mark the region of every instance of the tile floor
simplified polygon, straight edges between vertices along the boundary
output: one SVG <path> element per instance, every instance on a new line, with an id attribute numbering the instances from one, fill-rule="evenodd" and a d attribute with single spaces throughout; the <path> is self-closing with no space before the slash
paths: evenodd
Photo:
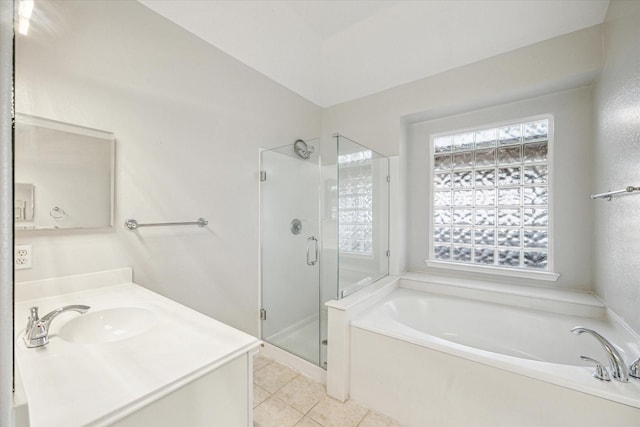
<path id="1" fill-rule="evenodd" d="M 336 400 L 326 395 L 324 386 L 275 361 L 257 353 L 254 357 L 254 427 L 317 427 L 321 426 L 346 427 L 401 427 L 399 423 L 387 417 L 372 411 L 360 404 L 349 400 L 343 403 Z"/>

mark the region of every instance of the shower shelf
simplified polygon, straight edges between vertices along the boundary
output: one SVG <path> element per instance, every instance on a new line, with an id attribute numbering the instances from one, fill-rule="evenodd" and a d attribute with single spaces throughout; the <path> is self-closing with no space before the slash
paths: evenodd
<path id="1" fill-rule="evenodd" d="M 640 186 L 637 187 L 633 186 L 628 186 L 624 189 L 613 191 L 612 191 L 596 194 L 591 195 L 591 198 L 594 199 L 603 198 L 609 201 L 611 200 L 613 196 L 625 194 L 640 191 Z"/>

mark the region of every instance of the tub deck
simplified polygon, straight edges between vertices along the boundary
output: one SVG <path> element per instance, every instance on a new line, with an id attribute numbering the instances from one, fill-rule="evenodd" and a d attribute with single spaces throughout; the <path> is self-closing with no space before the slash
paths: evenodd
<path id="1" fill-rule="evenodd" d="M 570 328 L 579 325 L 594 329 L 616 344 L 629 364 L 640 355 L 640 338 L 623 324 L 592 294 L 510 286 L 423 281 L 411 276 L 380 283 L 363 293 L 329 304 L 329 336 L 334 348 L 330 350 L 327 378 L 328 392 L 336 398 L 351 397 L 410 426 L 556 426 L 579 425 L 583 427 L 609 425 L 636 427 L 640 426 L 640 380 L 602 382 L 592 377 L 593 367 L 579 359 L 582 354 L 607 362 L 605 352 L 593 337 L 572 335 Z M 338 372 L 347 378 L 346 383 L 340 383 Z"/>

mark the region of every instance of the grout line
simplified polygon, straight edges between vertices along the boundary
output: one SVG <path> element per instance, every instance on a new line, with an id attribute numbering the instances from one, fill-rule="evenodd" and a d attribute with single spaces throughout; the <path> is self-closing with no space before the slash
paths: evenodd
<path id="1" fill-rule="evenodd" d="M 371 413 L 371 409 L 367 408 L 367 410 L 360 421 L 356 424 L 356 427 L 359 427 L 367 416 Z"/>
<path id="2" fill-rule="evenodd" d="M 281 389 L 283 388 L 290 383 L 295 379 L 301 375 L 301 374 L 294 370 L 290 368 L 288 369 L 290 369 L 295 372 L 296 372 L 296 375 L 287 382 L 273 392 L 274 395 Z M 281 366 L 288 368 L 286 365 L 282 365 L 281 363 Z"/>
<path id="3" fill-rule="evenodd" d="M 320 403 L 320 400 L 318 400 L 305 414 L 305 416 L 310 413 L 313 409 L 314 408 Z"/>
<path id="4" fill-rule="evenodd" d="M 272 364 L 273 362 L 274 364 L 274 360 L 270 359 L 267 358 L 263 356 L 263 358 L 269 360 L 265 365 L 260 368 L 256 370 L 255 371 L 254 373 L 259 371 Z"/>

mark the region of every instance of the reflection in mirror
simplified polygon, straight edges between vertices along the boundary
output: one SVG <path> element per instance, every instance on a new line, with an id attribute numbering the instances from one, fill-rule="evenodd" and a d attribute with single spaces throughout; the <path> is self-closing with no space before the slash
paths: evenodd
<path id="1" fill-rule="evenodd" d="M 16 118 L 15 137 L 15 182 L 20 184 L 15 185 L 15 219 L 16 229 L 24 230 L 70 228 L 91 228 L 110 227 L 113 223 L 113 205 L 114 137 L 112 133 L 22 114 L 18 114 Z"/>
<path id="2" fill-rule="evenodd" d="M 34 188 L 33 184 L 21 183 L 15 183 L 14 192 L 14 219 L 16 223 L 23 222 L 33 221 L 34 204 Z"/>

